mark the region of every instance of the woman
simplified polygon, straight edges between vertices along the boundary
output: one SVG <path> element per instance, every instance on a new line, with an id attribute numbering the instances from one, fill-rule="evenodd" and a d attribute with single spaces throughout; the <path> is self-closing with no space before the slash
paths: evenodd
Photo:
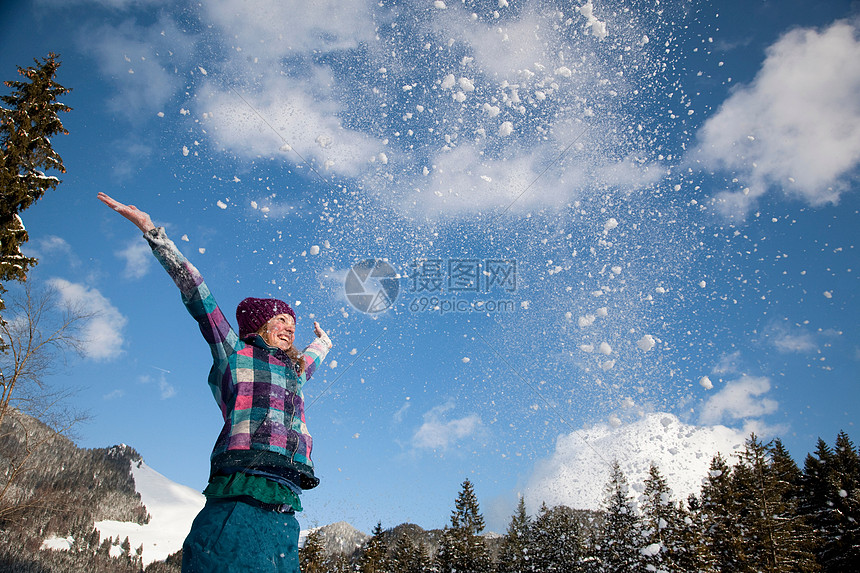
<path id="1" fill-rule="evenodd" d="M 98 199 L 139 227 L 156 257 L 179 288 L 183 303 L 197 323 L 212 352 L 213 362 L 208 381 L 225 423 L 212 451 L 209 483 L 204 491 L 207 503 L 197 516 L 183 546 L 182 571 L 194 573 L 268 571 L 299 573 L 298 544 L 299 526 L 294 513 L 301 510 L 300 492 L 318 485 L 311 459 L 312 440 L 305 424 L 302 388 L 333 345 L 326 334 L 314 321 L 315 340 L 301 353 L 293 347 L 297 315 L 287 303 L 276 299 L 245 298 L 237 307 L 238 334 L 231 328 L 196 268 L 188 262 L 161 228 L 155 228 L 148 214 L 99 192 Z"/>

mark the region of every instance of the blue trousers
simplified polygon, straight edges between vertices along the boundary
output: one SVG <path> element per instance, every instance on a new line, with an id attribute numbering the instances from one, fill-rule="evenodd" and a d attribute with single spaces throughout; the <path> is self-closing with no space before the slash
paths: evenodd
<path id="1" fill-rule="evenodd" d="M 194 520 L 190 531 L 183 544 L 182 573 L 247 573 L 251 572 L 300 573 L 298 550 L 299 524 L 293 513 L 280 513 L 233 500 L 207 500 L 206 504 Z"/>

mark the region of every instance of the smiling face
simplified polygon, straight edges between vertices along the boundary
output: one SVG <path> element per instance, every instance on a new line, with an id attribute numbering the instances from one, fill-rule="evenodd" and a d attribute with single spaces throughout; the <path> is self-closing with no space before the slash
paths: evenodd
<path id="1" fill-rule="evenodd" d="M 295 322 L 291 315 L 287 314 L 280 314 L 273 317 L 260 329 L 259 333 L 265 342 L 270 346 L 286 351 L 292 347 L 295 335 Z"/>

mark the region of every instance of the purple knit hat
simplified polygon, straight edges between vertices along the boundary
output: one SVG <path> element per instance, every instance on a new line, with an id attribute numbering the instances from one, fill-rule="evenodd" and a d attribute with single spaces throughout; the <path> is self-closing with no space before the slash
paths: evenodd
<path id="1" fill-rule="evenodd" d="M 267 322 L 276 315 L 283 314 L 289 314 L 296 322 L 296 315 L 292 308 L 285 302 L 277 299 L 264 299 L 249 297 L 240 302 L 236 311 L 236 316 L 239 327 L 239 338 L 243 339 L 249 335 L 255 333 Z"/>

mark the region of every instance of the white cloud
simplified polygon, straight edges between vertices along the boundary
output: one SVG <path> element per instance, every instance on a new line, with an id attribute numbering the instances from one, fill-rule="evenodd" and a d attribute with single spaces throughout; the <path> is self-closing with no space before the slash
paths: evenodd
<path id="1" fill-rule="evenodd" d="M 412 437 L 412 444 L 415 449 L 427 449 L 444 450 L 454 443 L 474 435 L 481 430 L 482 426 L 480 418 L 477 414 L 470 414 L 460 418 L 446 419 L 445 414 L 454 408 L 454 402 L 449 402 L 443 405 L 435 407 L 424 414 L 423 423 Z"/>
<path id="2" fill-rule="evenodd" d="M 123 250 L 116 252 L 116 255 L 125 261 L 125 266 L 123 274 L 126 278 L 135 279 L 139 279 L 146 275 L 153 259 L 150 248 L 147 243 L 139 239 L 135 239 L 127 244 Z"/>
<path id="3" fill-rule="evenodd" d="M 579 136 L 585 140 L 581 148 L 571 149 L 559 160 L 559 148 L 554 145 L 534 146 L 528 149 L 522 148 L 516 142 L 510 149 L 509 156 L 492 159 L 485 155 L 485 143 L 463 144 L 453 149 L 440 151 L 430 162 L 434 168 L 427 176 L 414 179 L 410 185 L 415 190 L 406 194 L 401 203 L 401 209 L 431 216 L 435 215 L 454 216 L 464 213 L 510 208 L 514 213 L 536 207 L 560 207 L 577 198 L 587 189 L 615 189 L 625 193 L 656 181 L 662 174 L 649 165 L 640 165 L 630 157 L 619 160 L 609 160 L 610 152 L 598 138 L 582 137 L 584 127 L 579 126 L 580 133 L 559 129 L 557 134 L 569 138 L 568 142 Z"/>
<path id="4" fill-rule="evenodd" d="M 67 306 L 79 309 L 84 313 L 93 315 L 85 322 L 82 331 L 84 342 L 84 355 L 91 359 L 100 361 L 114 359 L 122 352 L 123 338 L 122 331 L 128 320 L 98 290 L 76 283 L 72 283 L 64 279 L 54 278 L 47 282 L 59 292 L 62 303 Z"/>
<path id="5" fill-rule="evenodd" d="M 522 77 L 523 70 L 537 70 L 541 67 L 554 68 L 557 55 L 557 46 L 564 44 L 551 11 L 542 11 L 534 3 L 526 6 L 517 19 L 506 22 L 504 26 L 498 26 L 497 23 L 471 22 L 460 13 L 450 13 L 447 18 L 440 18 L 434 21 L 439 31 L 456 36 L 471 47 L 475 57 L 475 65 L 488 75 L 511 79 Z"/>
<path id="6" fill-rule="evenodd" d="M 318 99 L 306 91 L 306 82 L 296 82 L 286 78 L 278 77 L 265 82 L 259 91 L 243 94 L 244 101 L 231 90 L 226 91 L 211 83 L 201 90 L 200 100 L 201 112 L 206 114 L 205 125 L 217 145 L 241 156 L 253 158 L 259 155 L 279 158 L 302 166 L 305 160 L 313 162 L 315 169 L 325 178 L 327 170 L 351 176 L 357 175 L 382 148 L 381 143 L 361 133 L 344 127 L 336 115 L 342 109 L 334 100 Z"/>
<path id="7" fill-rule="evenodd" d="M 735 351 L 730 353 L 723 355 L 717 365 L 713 368 L 712 372 L 715 374 L 719 374 L 723 375 L 737 372 L 740 364 L 741 364 L 741 355 L 740 351 Z"/>
<path id="8" fill-rule="evenodd" d="M 817 345 L 814 336 L 798 327 L 790 327 L 786 325 L 776 325 L 766 330 L 765 334 L 776 349 L 784 353 L 799 353 L 808 352 L 816 349 Z"/>
<path id="9" fill-rule="evenodd" d="M 123 139 L 115 142 L 112 146 L 117 153 L 112 166 L 113 174 L 117 179 L 121 180 L 135 177 L 150 160 L 153 154 L 153 148 L 145 144 L 129 140 L 129 136 L 126 135 Z"/>
<path id="10" fill-rule="evenodd" d="M 177 392 L 174 386 L 167 381 L 167 375 L 171 372 L 155 367 L 153 367 L 160 371 L 156 379 L 148 375 L 143 375 L 139 377 L 140 383 L 145 384 L 156 383 L 159 389 L 160 399 L 168 399 L 174 397 Z"/>
<path id="11" fill-rule="evenodd" d="M 679 421 L 674 415 L 663 413 L 652 413 L 635 422 L 618 427 L 602 424 L 577 432 L 560 436 L 551 457 L 538 462 L 526 488 L 526 501 L 532 512 L 544 502 L 549 506 L 564 504 L 570 507 L 584 509 L 598 509 L 602 506 L 605 486 L 609 476 L 610 464 L 617 459 L 634 492 L 641 492 L 651 463 L 656 464 L 672 489 L 674 499 L 679 502 L 692 493 L 698 493 L 712 458 L 719 452 L 727 458 L 743 446 L 746 436 L 743 432 L 722 426 L 693 426 Z"/>
<path id="12" fill-rule="evenodd" d="M 393 418 L 394 422 L 400 424 L 403 420 L 405 415 L 410 408 L 411 404 L 408 400 L 394 413 Z"/>
<path id="13" fill-rule="evenodd" d="M 349 2 L 338 0 L 316 0 L 312 2 L 297 0 L 261 0 L 254 2 L 251 14 L 246 0 L 210 0 L 202 4 L 206 19 L 221 29 L 232 50 L 247 65 L 250 58 L 265 59 L 264 64 L 286 57 L 295 57 L 303 52 L 324 52 L 353 48 L 362 43 L 373 41 L 376 27 L 372 17 L 374 4 L 368 0 L 353 0 Z"/>
<path id="14" fill-rule="evenodd" d="M 744 375 L 740 379 L 728 382 L 724 388 L 710 397 L 703 405 L 700 415 L 700 424 L 714 424 L 726 420 L 735 421 L 758 417 L 776 412 L 779 402 L 765 396 L 771 389 L 770 379 L 763 377 L 755 377 Z"/>
<path id="15" fill-rule="evenodd" d="M 825 30 L 799 29 L 787 33 L 768 49 L 766 59 L 752 84 L 738 88 L 700 130 L 696 156 L 706 168 L 738 172 L 748 188 L 739 192 L 724 192 L 717 195 L 718 207 L 726 214 L 742 216 L 769 187 L 779 187 L 813 205 L 835 203 L 846 189 L 846 179 L 860 164 L 860 84 L 860 41 L 857 29 L 847 22 L 837 22 Z"/>
<path id="16" fill-rule="evenodd" d="M 52 235 L 40 238 L 38 242 L 40 250 L 47 253 L 55 253 L 68 254 L 72 252 L 71 247 L 67 241 L 60 237 Z"/>
<path id="17" fill-rule="evenodd" d="M 104 25 L 94 29 L 85 29 L 80 36 L 80 41 L 86 50 L 93 55 L 102 74 L 115 82 L 118 89 L 109 104 L 112 109 L 134 117 L 142 110 L 151 113 L 160 111 L 169 98 L 182 86 L 183 79 L 176 73 L 176 66 L 181 65 L 190 53 L 194 38 L 181 31 L 167 16 L 162 15 L 154 24 L 145 28 L 130 20 L 116 26 Z"/>
<path id="18" fill-rule="evenodd" d="M 103 400 L 112 400 L 122 398 L 126 393 L 121 389 L 116 389 L 102 396 Z"/>
<path id="19" fill-rule="evenodd" d="M 73 267 L 78 266 L 80 261 L 67 241 L 60 237 L 52 235 L 48 235 L 26 243 L 22 247 L 22 251 L 25 255 L 39 259 L 49 256 L 57 255 L 65 259 Z"/>

